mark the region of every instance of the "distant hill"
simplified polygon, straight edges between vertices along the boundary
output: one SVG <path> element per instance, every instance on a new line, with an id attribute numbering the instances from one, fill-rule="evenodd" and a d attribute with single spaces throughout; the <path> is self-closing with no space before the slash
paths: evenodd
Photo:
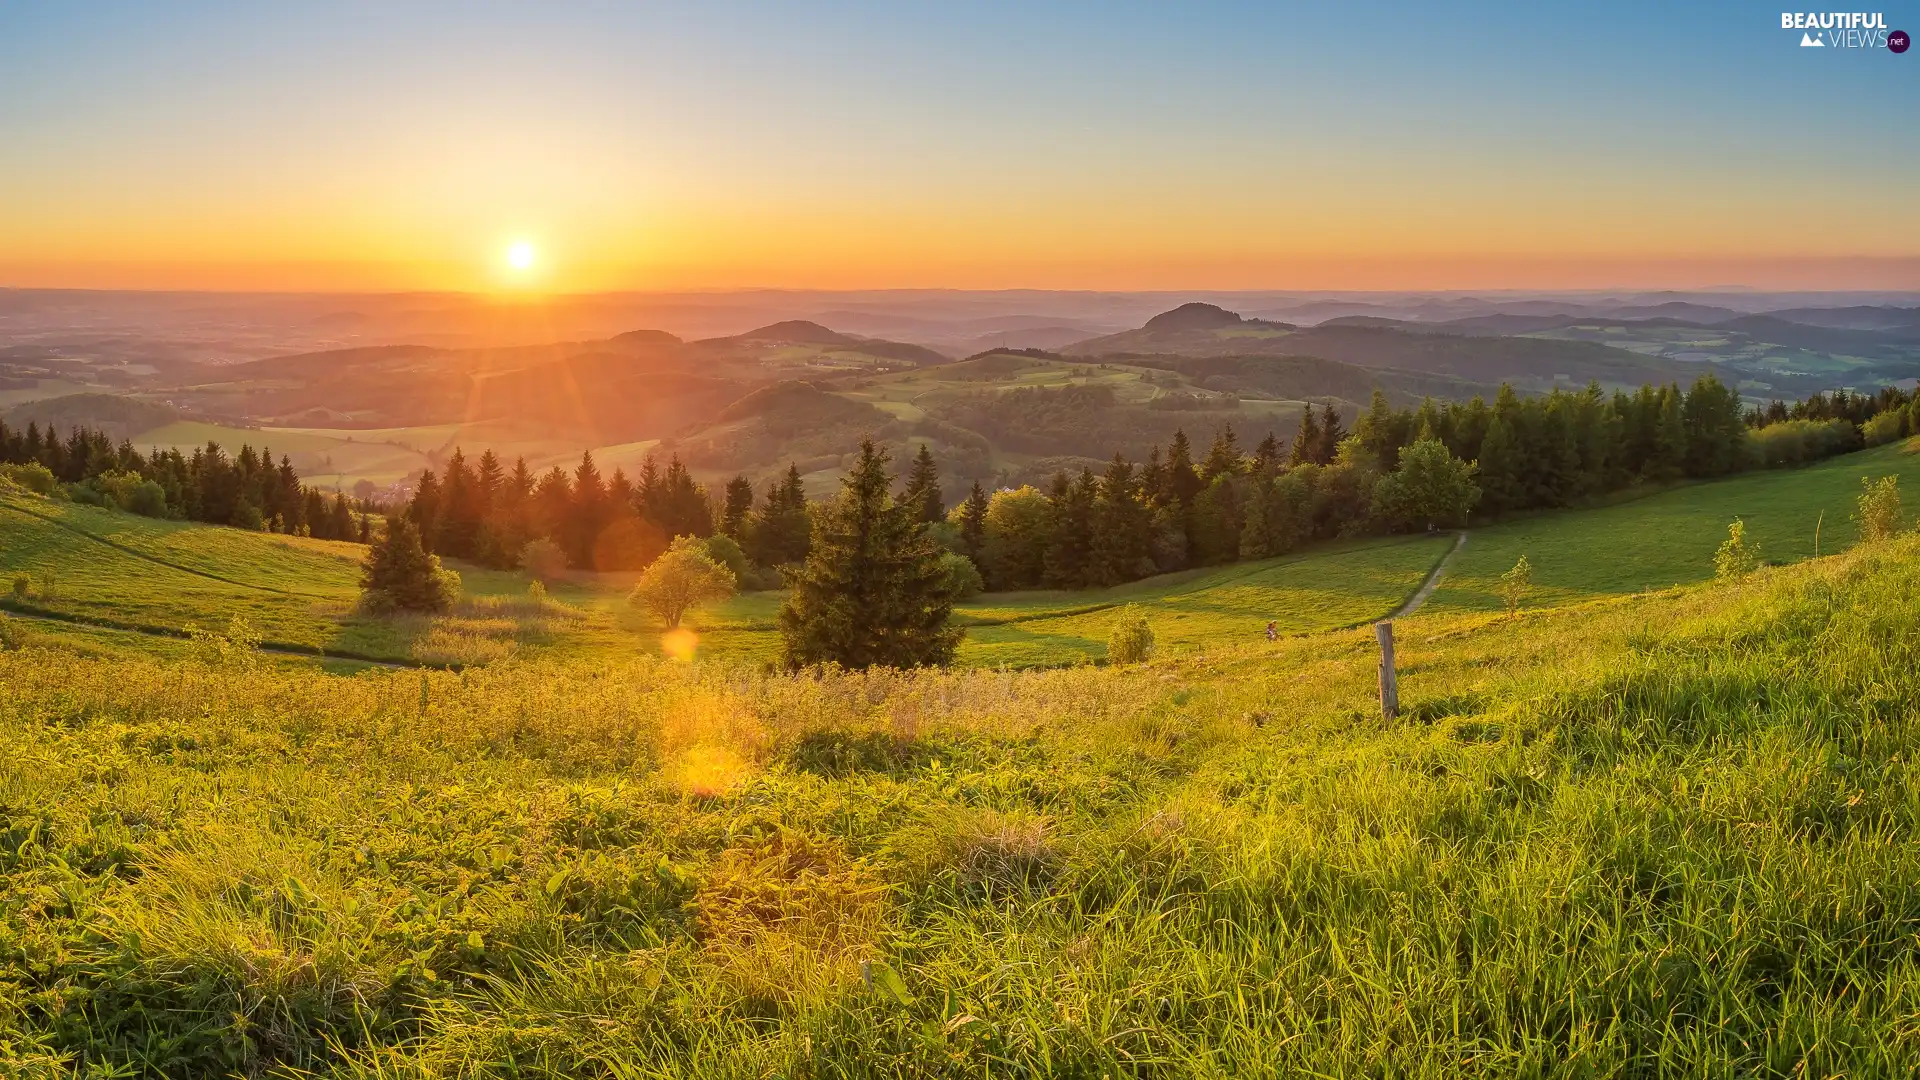
<path id="1" fill-rule="evenodd" d="M 590 441 L 621 442 L 673 436 L 711 423 L 720 410 L 759 386 L 800 375 L 811 377 L 946 364 L 948 356 L 922 346 L 842 334 L 812 321 L 792 320 L 764 326 L 742 335 L 689 342 L 657 330 L 632 330 L 604 340 L 495 348 L 446 348 L 422 345 L 393 345 L 309 353 L 236 364 L 197 375 L 192 385 L 167 389 L 168 396 L 191 404 L 198 412 L 252 422 L 274 422 L 324 416 L 351 427 L 400 427 L 507 418 L 565 431 Z"/>
<path id="2" fill-rule="evenodd" d="M 1683 376 L 1680 366 L 1624 350 L 1585 342 L 1425 331 L 1399 324 L 1345 318 L 1307 328 L 1244 319 L 1209 305 L 1186 305 L 1149 321 L 1142 329 L 1087 340 L 1063 349 L 1066 355 L 1090 357 L 1180 356 L 1185 358 L 1278 355 L 1322 358 L 1361 367 L 1437 375 L 1479 384 L 1497 384 L 1506 380 L 1533 389 L 1593 380 L 1617 386 L 1669 381 Z"/>
<path id="3" fill-rule="evenodd" d="M 34 422 L 44 427 L 50 424 L 63 433 L 80 425 L 102 431 L 115 440 L 127 439 L 181 419 L 180 411 L 166 405 L 113 394 L 97 393 L 83 393 L 28 402 L 10 409 L 0 417 L 9 427 L 18 429 Z"/>

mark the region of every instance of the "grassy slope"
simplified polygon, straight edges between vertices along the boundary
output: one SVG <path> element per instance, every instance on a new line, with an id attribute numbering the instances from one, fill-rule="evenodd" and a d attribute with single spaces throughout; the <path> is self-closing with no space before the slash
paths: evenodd
<path id="1" fill-rule="evenodd" d="M 1381 539 L 1347 544 L 1285 558 L 1161 576 L 1108 589 L 984 594 L 956 607 L 956 621 L 968 628 L 958 656 L 961 665 L 1026 668 L 1076 663 L 1103 658 L 1110 627 L 1124 605 L 1138 604 L 1151 621 L 1161 645 L 1180 650 L 1213 648 L 1259 638 L 1270 619 L 1288 633 L 1325 630 L 1352 625 L 1387 614 L 1417 588 L 1451 541 L 1450 537 Z M 703 655 L 722 659 L 775 660 L 780 650 L 775 621 L 781 594 L 755 592 L 690 616 L 687 625 L 701 635 Z M 636 619 L 622 617 L 623 624 L 638 634 L 659 633 Z"/>
<path id="2" fill-rule="evenodd" d="M 1797 470 L 1753 473 L 1709 484 L 1690 485 L 1626 503 L 1588 511 L 1549 514 L 1472 531 L 1468 545 L 1453 562 L 1430 603 L 1441 609 L 1493 610 L 1502 604 L 1492 590 L 1498 576 L 1526 554 L 1537 586 L 1529 603 L 1554 604 L 1703 580 L 1713 574 L 1712 558 L 1734 517 L 1743 518 L 1766 559 L 1784 563 L 1811 557 L 1818 522 L 1823 552 L 1834 553 L 1856 542 L 1857 531 L 1849 519 L 1862 477 L 1899 476 L 1907 493 L 1920 492 L 1920 454 L 1915 445 L 1892 445 L 1828 460 Z"/>
<path id="3" fill-rule="evenodd" d="M 1909 760 L 1920 721 L 1920 538 L 1720 584 L 1503 618 L 1423 612 L 1402 624 L 1403 717 L 1382 721 L 1373 705 L 1374 652 L 1364 630 L 1227 649 L 1127 670 L 761 678 L 680 665 L 509 666 L 462 676 L 229 671 L 33 652 L 0 656 L 0 1049 L 29 1071 L 144 1063 L 166 1075 L 262 1074 L 277 1066 L 365 1076 L 1911 1075 L 1920 1065 L 1911 1018 L 1920 1012 L 1920 774 Z"/>
<path id="4" fill-rule="evenodd" d="M 433 626 L 418 621 L 369 619 L 354 613 L 363 548 L 357 545 L 150 519 L 12 493 L 0 493 L 0 583 L 10 588 L 16 574 L 27 573 L 35 589 L 25 602 L 31 608 L 124 626 L 176 631 L 191 626 L 220 631 L 235 615 L 243 617 L 269 642 L 346 654 L 402 661 L 417 658 L 415 645 Z M 518 576 L 462 566 L 465 590 L 479 599 L 524 593 L 525 582 Z M 584 624 L 573 635 L 585 643 L 605 643 Z M 52 595 L 46 595 L 50 570 Z"/>

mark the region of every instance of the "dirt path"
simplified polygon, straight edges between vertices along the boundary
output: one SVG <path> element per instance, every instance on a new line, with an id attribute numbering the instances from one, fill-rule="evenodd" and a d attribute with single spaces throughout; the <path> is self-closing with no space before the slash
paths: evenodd
<path id="1" fill-rule="evenodd" d="M 1457 533 L 1455 544 L 1435 566 L 1418 590 L 1386 618 L 1391 619 L 1409 615 L 1418 610 L 1429 598 L 1438 586 L 1447 567 L 1465 546 L 1468 538 L 1467 532 L 1463 530 Z"/>

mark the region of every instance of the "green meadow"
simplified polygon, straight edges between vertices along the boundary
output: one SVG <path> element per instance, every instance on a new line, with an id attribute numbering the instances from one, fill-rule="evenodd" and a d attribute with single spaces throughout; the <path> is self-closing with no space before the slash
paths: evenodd
<path id="1" fill-rule="evenodd" d="M 1920 497 L 1920 442 L 1911 441 L 1829 459 L 1800 469 L 1751 473 L 1720 481 L 1686 485 L 1614 505 L 1579 511 L 1548 513 L 1470 531 L 1469 542 L 1453 560 L 1429 604 L 1442 609 L 1489 610 L 1503 606 L 1493 589 L 1498 577 L 1526 555 L 1536 584 L 1532 604 L 1560 604 L 1705 580 L 1713 574 L 1713 554 L 1735 518 L 1743 519 L 1766 560 L 1785 564 L 1814 556 L 1817 533 L 1821 554 L 1831 554 L 1855 544 L 1859 533 L 1850 518 L 1864 477 L 1899 476 L 1910 506 Z"/>
<path id="2" fill-rule="evenodd" d="M 1169 655 L 1140 666 L 777 675 L 723 664 L 524 656 L 458 673 L 370 670 L 344 677 L 234 654 L 122 655 L 74 644 L 54 625 L 9 626 L 0 668 L 0 1058 L 8 1075 L 205 1077 L 1896 1076 L 1919 1069 L 1920 776 L 1909 762 L 1920 719 L 1920 536 L 1747 577 L 1505 617 L 1433 610 L 1401 620 L 1402 714 L 1379 714 L 1371 633 L 1359 628 Z"/>

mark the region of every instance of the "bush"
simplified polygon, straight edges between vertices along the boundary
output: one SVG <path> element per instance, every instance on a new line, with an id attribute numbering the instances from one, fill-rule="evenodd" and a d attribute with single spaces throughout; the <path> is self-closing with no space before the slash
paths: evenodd
<path id="1" fill-rule="evenodd" d="M 525 545 L 520 552 L 519 560 L 520 568 L 537 581 L 551 582 L 560 578 L 567 569 L 567 559 L 562 549 L 550 539 L 538 538 Z"/>
<path id="2" fill-rule="evenodd" d="M 1897 441 L 1908 435 L 1908 414 L 1905 408 L 1885 411 L 1875 415 L 1860 427 L 1865 445 L 1871 447 Z"/>
<path id="3" fill-rule="evenodd" d="M 1750 440 L 1759 461 L 1767 467 L 1787 467 L 1859 449 L 1861 445 L 1860 429 L 1844 418 L 1826 421 L 1798 420 L 1778 422 L 1753 431 Z"/>
<path id="4" fill-rule="evenodd" d="M 1891 539 L 1901 528 L 1901 501 L 1896 476 L 1884 476 L 1878 482 L 1862 477 L 1863 490 L 1857 501 L 1857 508 L 1852 518 L 1858 524 L 1862 542 L 1876 542 Z"/>
<path id="5" fill-rule="evenodd" d="M 1759 546 L 1747 539 L 1743 520 L 1736 518 L 1729 526 L 1729 535 L 1716 552 L 1714 563 L 1717 576 L 1723 578 L 1735 578 L 1747 575 L 1759 567 L 1761 560 Z"/>
<path id="6" fill-rule="evenodd" d="M 716 563 L 725 567 L 734 574 L 737 583 L 748 576 L 751 566 L 750 562 L 738 544 L 731 538 L 723 534 L 717 534 L 701 541 L 709 557 Z"/>
<path id="7" fill-rule="evenodd" d="M 156 518 L 166 517 L 168 510 L 165 493 L 158 484 L 136 473 L 127 471 L 108 471 L 68 487 L 74 501 Z"/>
<path id="8" fill-rule="evenodd" d="M 16 651 L 24 647 L 27 641 L 27 635 L 17 620 L 0 613 L 0 651 Z"/>
<path id="9" fill-rule="evenodd" d="M 1130 604 L 1125 607 L 1109 636 L 1107 644 L 1107 658 L 1110 664 L 1119 665 L 1139 663 L 1149 658 L 1154 651 L 1155 639 L 1144 615 L 1136 606 Z"/>
<path id="10" fill-rule="evenodd" d="M 12 584 L 12 593 L 15 598 L 23 600 L 29 598 L 32 592 L 32 581 L 30 575 L 24 572 L 15 574 Z"/>
<path id="11" fill-rule="evenodd" d="M 1497 590 L 1505 603 L 1509 617 L 1514 617 L 1531 589 L 1532 583 L 1530 563 L 1523 552 L 1513 568 L 1501 575 Z"/>
<path id="12" fill-rule="evenodd" d="M 966 556 L 952 551 L 946 551 L 941 557 L 940 562 L 955 599 L 968 599 L 984 591 L 984 581 L 973 561 Z"/>
<path id="13" fill-rule="evenodd" d="M 37 494 L 50 495 L 56 490 L 57 482 L 50 470 L 38 462 L 20 465 L 0 465 L 0 477 Z"/>

